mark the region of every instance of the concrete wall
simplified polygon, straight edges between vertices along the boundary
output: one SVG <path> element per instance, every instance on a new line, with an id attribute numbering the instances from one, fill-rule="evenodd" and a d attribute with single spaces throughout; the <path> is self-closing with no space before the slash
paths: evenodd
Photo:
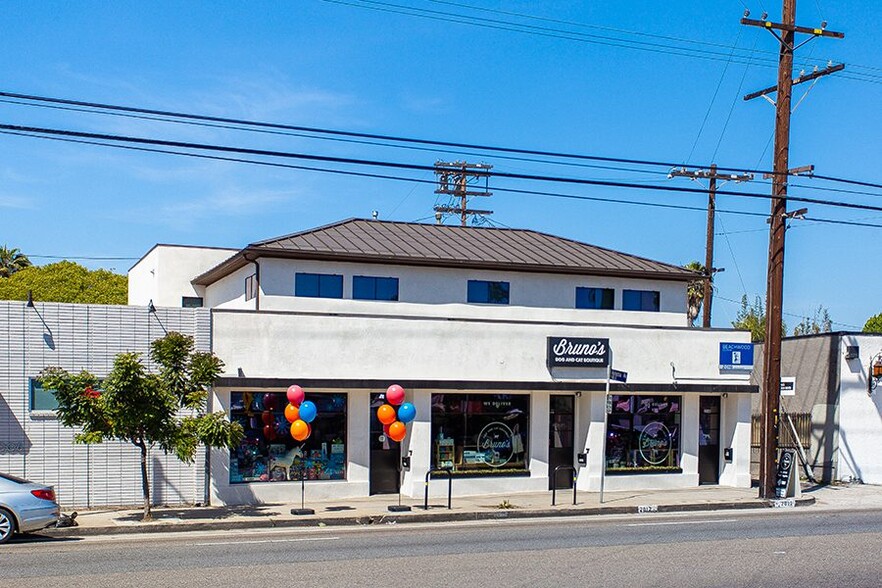
<path id="1" fill-rule="evenodd" d="M 198 349 L 210 350 L 210 323 L 207 309 L 158 309 L 155 315 L 149 315 L 144 307 L 36 303 L 35 308 L 27 308 L 24 303 L 0 301 L 0 322 L 5 326 L 0 332 L 0 471 L 55 486 L 61 505 L 78 508 L 118 505 L 140 505 L 142 501 L 138 450 L 130 444 L 109 442 L 98 445 L 74 444 L 75 430 L 61 426 L 53 411 L 31 411 L 29 381 L 48 366 L 59 366 L 69 371 L 87 370 L 100 377 L 107 376 L 116 353 L 134 351 L 147 355 L 150 341 L 165 335 L 164 328 L 194 335 Z M 203 502 L 205 490 L 204 451 L 200 451 L 194 464 L 188 466 L 156 449 L 150 453 L 149 465 L 155 504 L 175 504 Z"/>
<path id="2" fill-rule="evenodd" d="M 839 341 L 838 349 L 841 360 L 839 364 L 839 440 L 837 458 L 837 480 L 860 481 L 869 484 L 882 484 L 882 417 L 882 384 L 869 394 L 867 377 L 871 358 L 882 351 L 882 335 L 843 335 Z M 845 360 L 846 347 L 857 345 L 860 349 L 859 359 Z"/>
<path id="3" fill-rule="evenodd" d="M 151 299 L 156 307 L 181 308 L 181 297 L 186 296 L 204 296 L 202 287 L 196 288 L 190 283 L 192 279 L 217 265 L 234 254 L 237 250 L 231 249 L 181 246 L 173 245 L 157 245 L 136 263 L 128 272 L 128 305 L 146 306 Z"/>
<path id="4" fill-rule="evenodd" d="M 461 318 L 396 314 L 401 305 L 378 304 L 375 314 L 212 310 L 214 350 L 225 362 L 227 375 L 254 378 L 279 378 L 293 384 L 304 378 L 351 380 L 373 379 L 390 382 L 409 379 L 503 383 L 491 392 L 531 395 L 530 477 L 456 479 L 457 495 L 543 491 L 548 487 L 549 390 L 529 389 L 529 382 L 605 382 L 606 369 L 575 369 L 550 371 L 546 366 L 547 336 L 609 337 L 616 369 L 628 372 L 628 384 L 645 384 L 642 390 L 652 390 L 652 385 L 746 383 L 750 375 L 719 371 L 719 342 L 748 342 L 748 331 L 645 327 L 540 320 L 527 308 L 515 319 Z M 311 481 L 306 492 L 314 499 L 366 495 L 369 487 L 368 468 L 369 394 L 384 391 L 357 388 L 344 390 L 348 396 L 348 481 Z M 678 394 L 667 389 L 660 394 L 681 396 L 681 474 L 610 476 L 605 483 L 608 490 L 692 487 L 698 485 L 698 392 Z M 721 464 L 720 484 L 749 487 L 750 399 L 748 394 L 729 394 L 722 400 L 721 447 L 733 447 L 735 461 Z M 576 450 L 589 449 L 589 466 L 579 477 L 579 489 L 599 491 L 603 454 L 605 399 L 603 392 L 585 391 L 576 397 Z M 431 461 L 431 395 L 436 392 L 455 393 L 450 389 L 419 388 L 408 391 L 408 399 L 416 405 L 418 414 L 402 450 L 413 450 L 413 468 L 404 474 L 402 493 L 415 498 L 423 495 L 424 477 Z M 212 500 L 229 503 L 289 501 L 300 490 L 296 481 L 229 485 L 229 452 L 212 451 Z M 248 389 L 220 388 L 215 395 L 216 408 L 229 408 L 230 392 Z M 431 496 L 444 496 L 447 482 L 437 481 L 430 485 Z M 254 391 L 284 392 L 284 386 Z M 510 390 L 504 389 L 504 382 L 521 383 Z"/>
<path id="5" fill-rule="evenodd" d="M 366 305 L 414 303 L 425 305 L 465 304 L 468 279 L 508 281 L 510 285 L 510 307 L 575 309 L 575 287 L 598 287 L 615 289 L 615 308 L 618 312 L 585 310 L 579 312 L 611 317 L 610 322 L 634 322 L 638 324 L 661 324 L 686 327 L 686 285 L 680 282 L 642 280 L 622 278 L 453 269 L 375 264 L 333 263 L 303 260 L 260 259 L 261 309 L 298 310 L 315 299 L 294 298 L 295 273 L 300 272 L 343 275 L 343 300 L 320 300 L 326 305 L 337 305 L 344 309 L 353 302 Z M 352 276 L 399 277 L 399 302 L 352 301 Z M 252 264 L 244 275 L 239 271 L 207 287 L 205 301 L 212 300 L 211 306 L 229 307 L 226 302 L 232 300 L 231 295 L 214 292 L 243 292 L 244 276 L 254 272 Z M 622 290 L 627 289 L 660 291 L 660 312 L 622 312 Z M 493 305 L 471 305 L 477 308 L 487 308 Z"/>
<path id="6" fill-rule="evenodd" d="M 526 310 L 522 320 L 455 319 L 443 316 L 417 317 L 397 314 L 393 305 L 377 305 L 386 312 L 368 315 L 213 310 L 214 351 L 225 361 L 227 374 L 235 376 L 240 368 L 247 377 L 350 378 L 354 379 L 377 378 L 501 381 L 551 381 L 574 378 L 598 381 L 606 377 L 603 369 L 569 371 L 560 369 L 551 374 L 546 367 L 546 338 L 550 336 L 609 337 L 616 368 L 629 372 L 629 382 L 673 383 L 675 378 L 684 383 L 706 380 L 746 383 L 748 375 L 719 371 L 719 341 L 746 342 L 750 334 L 744 331 L 659 328 L 622 326 L 585 322 L 571 323 L 530 320 Z"/>
<path id="7" fill-rule="evenodd" d="M 812 428 L 810 445 L 805 448 L 808 460 L 817 479 L 827 482 L 837 479 L 835 465 L 839 442 L 839 373 L 841 358 L 839 332 L 782 339 L 781 372 L 782 377 L 796 377 L 796 395 L 781 397 L 781 405 L 786 412 L 792 415 L 803 413 L 811 415 Z M 763 345 L 759 344 L 755 350 L 755 366 L 753 378 L 762 391 L 763 355 Z M 755 415 L 762 414 L 761 393 L 754 398 L 752 410 Z"/>

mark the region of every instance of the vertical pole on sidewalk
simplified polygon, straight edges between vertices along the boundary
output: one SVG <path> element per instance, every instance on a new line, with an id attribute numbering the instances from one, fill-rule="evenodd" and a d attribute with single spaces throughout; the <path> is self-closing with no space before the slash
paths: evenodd
<path id="1" fill-rule="evenodd" d="M 605 390 L 603 409 L 603 427 L 602 425 L 603 437 L 600 449 L 602 463 L 600 483 L 600 497 L 599 502 L 603 505 L 604 484 L 605 480 L 607 459 L 606 458 L 606 448 L 607 426 L 609 416 L 607 412 L 607 408 L 609 400 L 611 374 L 613 362 L 613 354 L 611 346 L 609 352 Z"/>
<path id="2" fill-rule="evenodd" d="M 303 461 L 301 464 L 301 506 L 301 510 L 305 509 L 305 464 Z"/>

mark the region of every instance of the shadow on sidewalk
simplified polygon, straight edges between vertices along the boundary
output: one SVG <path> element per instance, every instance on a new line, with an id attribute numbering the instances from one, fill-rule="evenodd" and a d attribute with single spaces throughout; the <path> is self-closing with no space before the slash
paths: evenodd
<path id="1" fill-rule="evenodd" d="M 236 517 L 265 517 L 278 516 L 282 514 L 284 505 L 276 504 L 263 504 L 261 505 L 249 505 L 222 507 L 184 507 L 178 508 L 154 507 L 151 511 L 154 522 L 160 522 L 164 520 L 221 520 Z M 141 522 L 143 513 L 139 511 L 131 511 L 114 517 L 117 521 L 128 522 Z"/>

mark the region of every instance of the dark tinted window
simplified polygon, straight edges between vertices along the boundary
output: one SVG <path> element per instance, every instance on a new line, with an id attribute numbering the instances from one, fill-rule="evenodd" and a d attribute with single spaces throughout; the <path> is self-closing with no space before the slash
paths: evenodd
<path id="1" fill-rule="evenodd" d="M 575 307 L 581 309 L 614 309 L 614 290 L 608 288 L 576 287 L 576 294 Z"/>
<path id="2" fill-rule="evenodd" d="M 184 296 L 182 299 L 182 308 L 199 308 L 203 307 L 203 297 L 193 297 Z M 247 291 L 246 294 L 247 297 Z"/>
<path id="3" fill-rule="evenodd" d="M 49 389 L 44 389 L 39 380 L 35 379 L 30 379 L 30 410 L 35 411 L 53 411 L 57 409 L 58 403 L 53 390 Z"/>
<path id="4" fill-rule="evenodd" d="M 482 281 L 484 280 L 468 280 L 467 302 L 472 303 L 501 304 L 509 304 L 509 296 L 510 286 L 508 282 Z"/>
<path id="5" fill-rule="evenodd" d="M 296 273 L 295 278 L 295 296 L 308 297 L 333 298 L 342 298 L 343 294 L 343 275 L 338 275 L 307 273 Z"/>
<path id="6" fill-rule="evenodd" d="M 658 312 L 660 309 L 660 293 L 657 291 L 633 290 L 623 290 L 623 310 L 647 311 Z"/>
<path id="7" fill-rule="evenodd" d="M 353 292 L 352 296 L 354 299 L 396 301 L 398 300 L 398 288 L 399 282 L 398 278 L 386 277 L 358 276 L 353 276 Z"/>

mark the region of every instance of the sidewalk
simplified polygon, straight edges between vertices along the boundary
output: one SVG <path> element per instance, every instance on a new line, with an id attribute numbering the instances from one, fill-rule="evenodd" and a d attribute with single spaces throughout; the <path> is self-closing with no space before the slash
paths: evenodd
<path id="1" fill-rule="evenodd" d="M 557 491 L 556 506 L 552 506 L 552 493 L 516 493 L 508 495 L 457 497 L 454 490 L 451 509 L 447 508 L 447 498 L 430 498 L 428 511 L 423 508 L 423 501 L 402 497 L 402 505 L 413 507 L 409 512 L 391 512 L 388 507 L 398 505 L 398 495 L 383 495 L 318 502 L 305 501 L 304 507 L 315 510 L 312 515 L 294 515 L 291 510 L 300 508 L 300 503 L 252 505 L 248 506 L 158 507 L 153 509 L 153 521 L 142 524 L 140 509 L 79 511 L 76 527 L 51 528 L 41 532 L 53 536 L 74 536 L 173 531 L 192 531 L 287 527 L 313 527 L 421 522 L 461 521 L 566 516 L 639 514 L 657 512 L 686 512 L 770 508 L 770 501 L 759 499 L 755 488 L 698 487 L 692 489 L 605 493 L 602 505 L 596 492 L 578 492 L 574 506 L 572 490 Z M 821 509 L 882 509 L 882 487 L 865 485 L 804 487 L 802 496 L 786 506 L 812 506 Z"/>

